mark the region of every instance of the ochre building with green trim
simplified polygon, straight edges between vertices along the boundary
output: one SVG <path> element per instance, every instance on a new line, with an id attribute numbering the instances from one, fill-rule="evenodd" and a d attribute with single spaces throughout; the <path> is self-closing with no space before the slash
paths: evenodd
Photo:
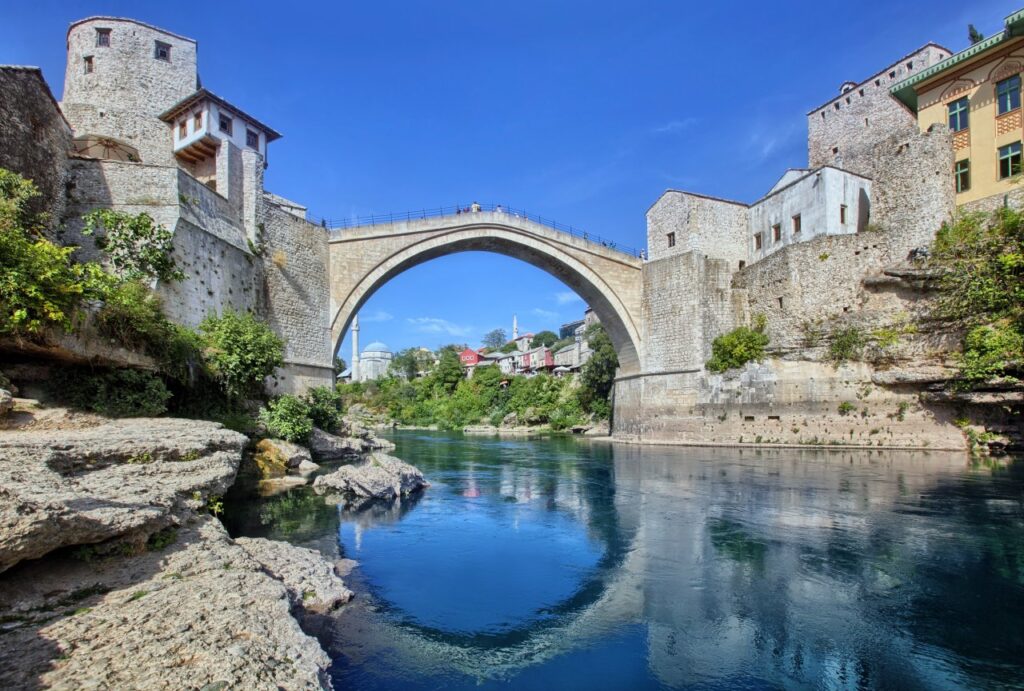
<path id="1" fill-rule="evenodd" d="M 958 205 L 973 205 L 987 199 L 996 202 L 1010 196 L 1017 199 L 1024 195 L 1024 183 L 1021 179 L 1024 135 L 1021 92 L 1024 69 L 1024 10 L 1019 10 L 1006 18 L 1003 30 L 892 86 L 890 92 L 916 115 L 922 133 L 935 125 L 947 125 L 953 132 L 953 168 L 951 172 Z"/>

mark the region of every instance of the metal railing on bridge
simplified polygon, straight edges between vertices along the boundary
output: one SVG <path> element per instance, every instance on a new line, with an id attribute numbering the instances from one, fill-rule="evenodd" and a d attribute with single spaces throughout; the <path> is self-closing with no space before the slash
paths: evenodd
<path id="1" fill-rule="evenodd" d="M 308 220 L 332 231 L 339 232 L 345 229 L 374 225 L 390 224 L 444 216 L 471 215 L 478 212 L 489 212 L 504 213 L 514 218 L 522 218 L 601 246 L 636 257 L 645 258 L 643 251 L 593 234 L 576 227 L 520 209 L 499 204 L 471 204 L 425 209 L 400 213 L 377 214 L 340 219 L 318 218 L 310 216 Z"/>

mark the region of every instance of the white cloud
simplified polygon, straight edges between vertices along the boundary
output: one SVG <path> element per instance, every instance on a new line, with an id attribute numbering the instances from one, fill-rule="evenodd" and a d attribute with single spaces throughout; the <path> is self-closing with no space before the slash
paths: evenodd
<path id="1" fill-rule="evenodd" d="M 563 305 L 579 301 L 582 302 L 582 299 L 575 292 L 569 291 L 564 291 L 555 294 L 555 300 L 558 305 Z"/>
<path id="2" fill-rule="evenodd" d="M 377 310 L 375 311 L 364 315 L 360 313 L 360 321 L 365 323 L 368 322 L 380 322 L 389 321 L 394 318 L 392 314 L 382 310 Z"/>
<path id="3" fill-rule="evenodd" d="M 438 334 L 442 333 L 457 337 L 467 337 L 473 334 L 475 330 L 473 326 L 461 325 L 455 324 L 444 319 L 427 317 L 407 318 L 408 323 L 421 333 Z"/>
<path id="4" fill-rule="evenodd" d="M 539 308 L 533 308 L 532 313 L 543 318 L 553 320 L 559 317 L 558 313 L 552 311 L 546 310 Z"/>
<path id="5" fill-rule="evenodd" d="M 680 132 L 689 128 L 697 122 L 696 118 L 687 118 L 670 121 L 662 125 L 652 128 L 652 133 L 657 134 L 671 134 Z"/>

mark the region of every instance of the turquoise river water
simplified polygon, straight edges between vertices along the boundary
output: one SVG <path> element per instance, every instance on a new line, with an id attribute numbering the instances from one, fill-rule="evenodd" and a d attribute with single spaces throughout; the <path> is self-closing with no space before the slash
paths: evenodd
<path id="1" fill-rule="evenodd" d="M 502 440 L 440 433 L 404 432 L 393 435 L 399 457 L 418 466 L 433 484 L 420 496 L 396 506 L 377 506 L 359 513 L 340 512 L 304 487 L 265 498 L 240 482 L 225 501 L 230 533 L 283 539 L 359 562 L 345 581 L 357 594 L 320 635 L 335 662 L 330 672 L 338 689 L 869 689 L 1024 688 L 1024 461 L 993 469 L 972 467 L 962 454 L 927 452 L 720 449 L 626 446 L 568 438 Z"/>

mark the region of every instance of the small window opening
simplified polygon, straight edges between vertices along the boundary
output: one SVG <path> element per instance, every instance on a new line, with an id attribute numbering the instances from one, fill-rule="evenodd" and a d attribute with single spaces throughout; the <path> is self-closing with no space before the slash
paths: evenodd
<path id="1" fill-rule="evenodd" d="M 880 79 L 876 79 L 875 82 L 874 81 L 876 87 L 881 85 L 881 81 Z"/>
<path id="2" fill-rule="evenodd" d="M 781 417 L 777 415 L 769 415 L 768 418 L 769 421 L 780 421 Z"/>
<path id="3" fill-rule="evenodd" d="M 865 93 L 865 91 L 862 87 L 860 90 L 859 88 L 859 95 L 860 97 L 864 97 Z"/>
<path id="4" fill-rule="evenodd" d="M 834 105 L 835 110 L 839 110 L 840 109 L 840 105 L 839 102 L 836 102 Z"/>
<path id="5" fill-rule="evenodd" d="M 255 132 L 247 129 L 246 134 L 246 142 L 247 146 L 255 149 L 259 149 L 259 135 Z"/>
<path id="6" fill-rule="evenodd" d="M 851 98 L 849 97 L 846 98 L 846 103 L 849 104 L 851 104 Z"/>
<path id="7" fill-rule="evenodd" d="M 869 126 L 869 120 L 866 116 L 864 119 L 864 124 L 866 128 Z"/>
<path id="8" fill-rule="evenodd" d="M 96 28 L 96 47 L 110 47 L 111 29 L 107 28 Z"/>
<path id="9" fill-rule="evenodd" d="M 914 65 L 913 61 L 909 61 L 907 64 L 907 69 L 909 70 L 913 70 L 913 67 Z"/>
<path id="10" fill-rule="evenodd" d="M 675 232 L 671 232 L 666 235 L 667 240 L 667 244 L 669 248 L 674 247 L 676 243 L 676 237 Z"/>
<path id="11" fill-rule="evenodd" d="M 155 41 L 154 58 L 160 60 L 170 62 L 171 58 L 171 45 L 160 41 Z"/>
<path id="12" fill-rule="evenodd" d="M 187 120 L 182 120 L 179 124 L 179 138 L 184 139 L 187 135 Z"/>
<path id="13" fill-rule="evenodd" d="M 826 115 L 825 111 L 821 111 L 821 118 L 824 120 L 826 116 Z"/>
<path id="14" fill-rule="evenodd" d="M 840 205 L 840 224 L 846 224 L 847 220 L 847 205 Z"/>
<path id="15" fill-rule="evenodd" d="M 739 269 L 741 269 L 745 268 L 746 264 L 745 260 L 739 260 Z"/>
<path id="16" fill-rule="evenodd" d="M 779 297 L 777 298 L 778 306 L 780 309 L 783 308 L 783 297 Z"/>
<path id="17" fill-rule="evenodd" d="M 798 234 L 801 232 L 802 224 L 801 214 L 797 214 L 792 217 L 792 230 L 793 234 Z"/>
<path id="18" fill-rule="evenodd" d="M 763 242 L 761 233 L 756 233 L 754 236 L 755 245 L 755 249 L 758 250 L 762 249 Z"/>
<path id="19" fill-rule="evenodd" d="M 85 56 L 84 59 L 84 73 L 87 74 L 93 73 L 94 69 L 94 64 L 92 56 Z"/>
<path id="20" fill-rule="evenodd" d="M 777 242 L 781 241 L 781 224 L 774 224 L 772 227 L 773 242 Z"/>
<path id="21" fill-rule="evenodd" d="M 231 135 L 232 133 L 232 121 L 231 117 L 222 114 L 219 118 L 219 128 L 221 132 Z"/>
<path id="22" fill-rule="evenodd" d="M 754 416 L 744 416 L 744 421 L 747 422 L 751 422 L 755 421 L 755 420 Z"/>
<path id="23" fill-rule="evenodd" d="M 894 79 L 896 76 L 896 71 L 894 70 L 892 71 L 890 71 L 889 76 L 890 79 Z"/>
<path id="24" fill-rule="evenodd" d="M 832 150 L 833 155 L 837 155 L 839 151 L 839 148 L 837 147 L 833 147 Z"/>
<path id="25" fill-rule="evenodd" d="M 194 114 L 194 130 L 199 131 L 202 127 L 203 119 L 203 115 L 202 111 L 201 111 Z"/>

